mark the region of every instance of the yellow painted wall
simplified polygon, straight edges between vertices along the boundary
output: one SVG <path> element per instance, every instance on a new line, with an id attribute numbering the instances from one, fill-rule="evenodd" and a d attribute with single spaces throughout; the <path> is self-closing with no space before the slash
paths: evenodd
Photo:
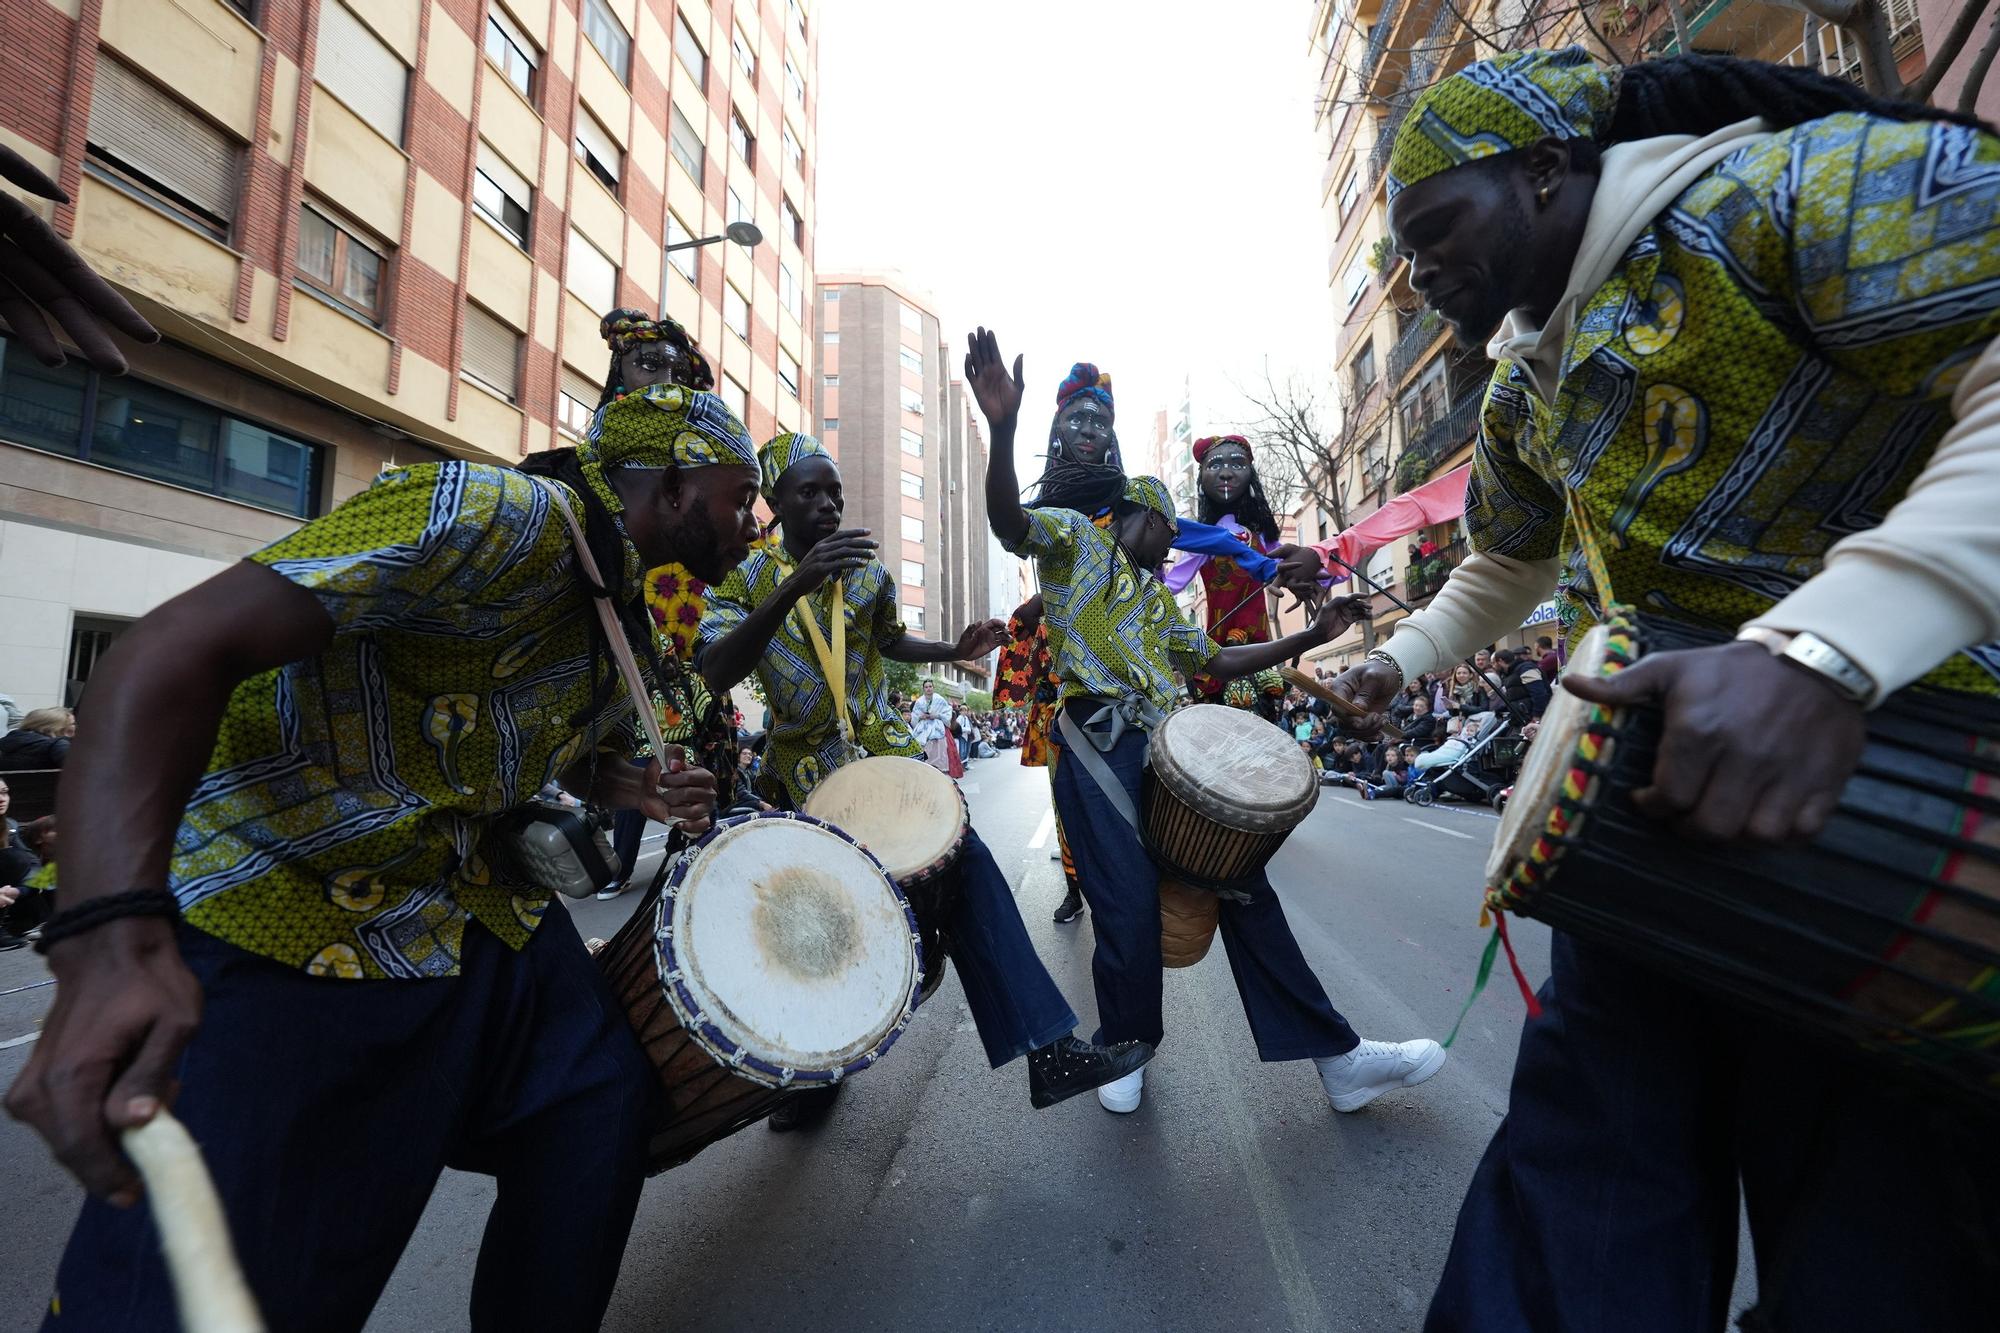
<path id="1" fill-rule="evenodd" d="M 519 331 L 527 331 L 528 296 L 532 265 L 526 253 L 494 229 L 476 217 L 471 230 L 471 247 L 466 289 L 473 300 Z"/>
<path id="2" fill-rule="evenodd" d="M 216 0 L 105 0 L 101 23 L 101 41 L 142 69 L 169 80 L 177 93 L 246 142 L 253 134 L 263 37 L 230 7 Z"/>
<path id="3" fill-rule="evenodd" d="M 479 130 L 483 138 L 525 179 L 535 183 L 543 127 L 541 121 L 500 73 L 490 64 L 481 60 L 479 76 L 483 81 Z"/>
<path id="4" fill-rule="evenodd" d="M 325 199 L 339 206 L 381 236 L 392 238 L 400 236 L 404 185 L 407 157 L 320 86 L 315 87 L 305 178 Z"/>
<path id="5" fill-rule="evenodd" d="M 578 171 L 573 181 L 569 216 L 571 223 L 616 265 L 620 260 L 626 216 L 617 201 L 586 171 Z"/>
<path id="6" fill-rule="evenodd" d="M 229 249 L 86 175 L 81 184 L 75 244 L 98 272 L 113 282 L 213 325 L 226 327 L 240 260 Z"/>
<path id="7" fill-rule="evenodd" d="M 478 46 L 449 16 L 442 5 L 432 0 L 425 78 L 452 105 L 461 109 L 470 107 L 475 69 L 481 59 Z"/>
<path id="8" fill-rule="evenodd" d="M 408 0 L 319 0 L 322 4 L 343 3 L 401 57 L 405 64 L 413 68 L 416 62 L 421 6 Z"/>
<path id="9" fill-rule="evenodd" d="M 407 253 L 431 267 L 448 279 L 455 277 L 458 265 L 459 241 L 464 209 L 453 190 L 426 171 L 416 172 L 416 194 L 411 233 Z M 475 218 L 474 229 L 480 229 L 480 222 Z"/>

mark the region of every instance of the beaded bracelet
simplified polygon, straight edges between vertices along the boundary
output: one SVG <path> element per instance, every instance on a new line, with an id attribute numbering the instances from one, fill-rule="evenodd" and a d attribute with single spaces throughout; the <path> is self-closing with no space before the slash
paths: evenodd
<path id="1" fill-rule="evenodd" d="M 177 917 L 180 911 L 174 893 L 163 889 L 139 889 L 90 899 L 75 907 L 56 913 L 43 927 L 34 947 L 38 953 L 45 954 L 56 944 L 119 918 L 139 916 Z"/>
<path id="2" fill-rule="evenodd" d="M 1397 674 L 1396 690 L 1401 690 L 1406 682 L 1405 672 L 1399 661 L 1382 648 L 1376 648 L 1366 654 L 1364 660 L 1382 663 L 1392 668 Z"/>

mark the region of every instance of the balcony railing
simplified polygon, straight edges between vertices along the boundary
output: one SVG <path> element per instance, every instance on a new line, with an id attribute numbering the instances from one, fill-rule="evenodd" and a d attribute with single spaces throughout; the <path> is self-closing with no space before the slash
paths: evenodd
<path id="1" fill-rule="evenodd" d="M 1400 386 L 1408 372 L 1418 364 L 1424 354 L 1436 341 L 1443 331 L 1443 321 L 1435 311 L 1426 310 L 1415 317 L 1399 337 L 1389 353 L 1386 362 L 1390 383 Z"/>
<path id="2" fill-rule="evenodd" d="M 1383 53 L 1402 0 L 1386 0 L 1371 32 L 1361 66 L 1361 76 L 1364 80 L 1371 74 Z"/>
<path id="3" fill-rule="evenodd" d="M 1399 490 L 1407 490 L 1423 482 L 1433 472 L 1440 461 L 1447 457 L 1468 439 L 1476 427 L 1485 392 L 1483 387 L 1466 394 L 1440 417 L 1418 429 L 1397 461 L 1396 478 Z"/>
<path id="4" fill-rule="evenodd" d="M 1430 597 L 1440 590 L 1452 570 L 1462 563 L 1468 550 L 1465 538 L 1461 536 L 1441 547 L 1428 557 L 1421 557 L 1412 564 L 1406 572 L 1405 582 L 1407 595 L 1412 601 Z"/>

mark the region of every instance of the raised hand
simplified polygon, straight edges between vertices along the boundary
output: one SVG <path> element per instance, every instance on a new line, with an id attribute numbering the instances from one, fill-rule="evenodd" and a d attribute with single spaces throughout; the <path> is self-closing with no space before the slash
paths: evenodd
<path id="1" fill-rule="evenodd" d="M 1023 359 L 1017 354 L 1010 375 L 1000 351 L 995 334 L 980 326 L 970 337 L 964 365 L 966 381 L 970 386 L 985 418 L 996 430 L 1004 423 L 1011 424 L 1017 416 L 1024 394 Z"/>
<path id="2" fill-rule="evenodd" d="M 814 545 L 787 580 L 788 592 L 800 596 L 810 593 L 829 579 L 842 577 L 864 567 L 875 557 L 877 546 L 867 529 L 847 529 L 834 532 Z"/>
<path id="3" fill-rule="evenodd" d="M 1313 548 L 1284 544 L 1273 548 L 1270 553 L 1278 562 L 1278 570 L 1272 581 L 1279 587 L 1294 594 L 1302 600 L 1310 600 L 1321 591 L 1320 580 L 1323 570 L 1323 564 L 1318 553 Z"/>
<path id="4" fill-rule="evenodd" d="M 1010 640 L 1007 625 L 998 619 L 989 619 L 969 626 L 964 630 L 955 648 L 957 659 L 961 661 L 977 661 Z"/>
<path id="5" fill-rule="evenodd" d="M 102 278 L 50 226 L 15 197 L 0 192 L 0 323 L 13 331 L 33 355 L 47 366 L 59 366 L 67 361 L 45 318 L 52 315 L 92 364 L 105 373 L 123 374 L 128 364 L 106 327 L 106 323 L 142 343 L 158 342 L 160 333 Z M 0 145 L 0 177 L 33 194 L 66 203 L 69 195 L 13 150 Z"/>
<path id="6" fill-rule="evenodd" d="M 1359 621 L 1372 618 L 1373 610 L 1368 598 L 1360 596 L 1346 596 L 1330 599 L 1317 611 L 1315 626 L 1324 634 L 1328 642 Z"/>

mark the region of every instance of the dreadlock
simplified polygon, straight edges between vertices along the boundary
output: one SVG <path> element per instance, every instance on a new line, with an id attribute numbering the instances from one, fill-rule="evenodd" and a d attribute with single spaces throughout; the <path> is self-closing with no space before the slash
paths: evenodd
<path id="1" fill-rule="evenodd" d="M 1036 484 L 1036 493 L 1024 503 L 1031 508 L 1067 508 L 1091 517 L 1122 497 L 1126 478 L 1121 466 L 1109 463 L 1091 464 L 1058 455 L 1050 458 Z"/>
<path id="2" fill-rule="evenodd" d="M 1704 135 L 1740 121 L 1759 116 L 1780 130 L 1840 112 L 1860 112 L 1898 121 L 1941 121 L 1989 131 L 1993 128 L 1972 115 L 1925 105 L 1881 98 L 1848 81 L 1804 68 L 1713 54 L 1689 53 L 1627 66 L 1621 72 L 1613 118 L 1601 141 L 1608 144 L 1670 134 Z"/>
<path id="3" fill-rule="evenodd" d="M 1279 541 L 1280 530 L 1257 472 L 1253 463 L 1243 495 L 1232 506 L 1234 515 L 1239 522 L 1268 543 L 1275 544 Z M 1197 487 L 1197 517 L 1205 524 L 1214 525 L 1223 515 L 1222 506 L 1209 496 L 1205 488 Z"/>

